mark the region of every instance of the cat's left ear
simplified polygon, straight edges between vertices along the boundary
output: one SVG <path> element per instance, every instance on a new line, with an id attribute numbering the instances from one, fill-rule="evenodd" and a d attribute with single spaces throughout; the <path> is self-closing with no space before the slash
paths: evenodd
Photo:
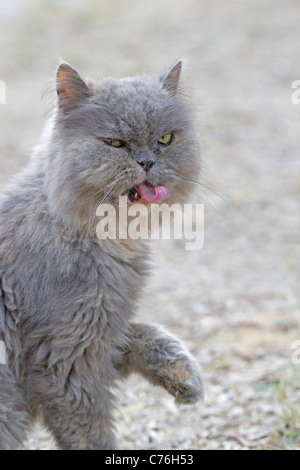
<path id="1" fill-rule="evenodd" d="M 173 95 L 175 95 L 177 91 L 180 75 L 182 67 L 182 60 L 180 59 L 170 68 L 166 74 L 161 77 L 162 87 L 167 90 L 167 91 Z"/>
<path id="2" fill-rule="evenodd" d="M 84 81 L 80 76 L 76 70 L 72 68 L 69 64 L 65 63 L 61 63 L 57 70 L 56 82 L 56 86 L 58 98 L 58 102 L 59 108 L 62 113 L 66 113 L 74 109 L 80 105 L 90 94 L 89 88 Z"/>

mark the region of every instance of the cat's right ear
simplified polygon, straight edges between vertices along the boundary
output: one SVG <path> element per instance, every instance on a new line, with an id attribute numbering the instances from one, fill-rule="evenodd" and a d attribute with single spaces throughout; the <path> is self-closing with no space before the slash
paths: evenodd
<path id="1" fill-rule="evenodd" d="M 64 114 L 74 109 L 80 105 L 90 94 L 89 88 L 84 81 L 80 76 L 76 70 L 66 63 L 61 63 L 57 69 L 56 82 L 56 87 L 58 98 L 58 102 L 59 110 Z"/>
<path id="2" fill-rule="evenodd" d="M 177 91 L 180 76 L 182 67 L 182 60 L 180 59 L 170 68 L 166 74 L 161 77 L 160 78 L 163 88 L 167 90 L 171 95 L 175 95 Z"/>

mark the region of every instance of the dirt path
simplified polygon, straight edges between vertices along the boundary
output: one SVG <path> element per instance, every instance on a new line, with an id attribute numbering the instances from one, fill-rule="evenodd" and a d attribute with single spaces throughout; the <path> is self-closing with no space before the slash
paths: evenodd
<path id="1" fill-rule="evenodd" d="M 197 202 L 205 202 L 205 246 L 200 252 L 187 252 L 182 241 L 154 243 L 156 269 L 144 294 L 139 316 L 150 321 L 163 323 L 182 337 L 202 365 L 206 386 L 206 402 L 190 407 L 177 407 L 163 391 L 152 387 L 138 377 L 133 377 L 121 387 L 120 434 L 123 448 L 182 449 L 236 449 L 295 448 L 300 446 L 300 367 L 292 363 L 293 341 L 300 340 L 299 273 L 300 106 L 291 103 L 292 82 L 300 79 L 300 9 L 297 0 L 273 0 L 257 1 L 187 0 L 183 1 L 157 0 L 150 1 L 90 1 L 29 2 L 20 9 L 20 2 L 12 1 L 7 11 L 0 10 L 1 38 L 0 78 L 7 84 L 7 104 L 0 107 L 1 138 L 0 182 L 4 183 L 8 176 L 25 164 L 29 149 L 37 142 L 41 127 L 41 88 L 55 70 L 57 57 L 61 56 L 88 75 L 119 76 L 145 71 L 160 71 L 182 55 L 188 58 L 186 80 L 194 90 L 203 145 L 203 180 L 217 192 L 205 190 L 198 194 Z M 30 437 L 26 448 L 53 448 L 53 442 L 39 426 Z"/>

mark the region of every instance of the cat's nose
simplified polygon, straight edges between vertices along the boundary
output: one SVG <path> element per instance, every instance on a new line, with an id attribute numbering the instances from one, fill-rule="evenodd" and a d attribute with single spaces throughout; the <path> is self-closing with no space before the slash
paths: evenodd
<path id="1" fill-rule="evenodd" d="M 138 164 L 141 165 L 144 170 L 144 171 L 148 172 L 153 166 L 155 163 L 154 159 L 150 158 L 139 158 L 137 161 Z"/>

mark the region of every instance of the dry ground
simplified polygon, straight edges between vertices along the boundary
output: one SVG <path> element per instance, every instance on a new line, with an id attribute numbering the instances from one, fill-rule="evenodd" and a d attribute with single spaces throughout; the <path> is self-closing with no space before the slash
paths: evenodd
<path id="1" fill-rule="evenodd" d="M 300 448 L 300 366 L 292 364 L 293 342 L 300 339 L 299 286 L 300 224 L 299 220 L 300 160 L 300 106 L 291 103 L 292 82 L 300 78 L 300 3 L 296 0 L 248 0 L 244 1 L 200 0 L 154 0 L 150 2 L 133 0 L 31 1 L 14 0 L 0 6 L 1 41 L 0 74 L 7 87 L 7 104 L 0 106 L 1 132 L 0 183 L 4 184 L 9 176 L 26 163 L 31 146 L 36 143 L 42 126 L 42 105 L 40 99 L 42 86 L 52 76 L 59 56 L 78 67 L 84 75 L 121 76 L 143 71 L 161 71 L 180 56 L 188 57 L 185 81 L 191 85 L 199 112 L 199 129 L 202 135 L 204 180 L 216 192 L 205 190 L 198 194 L 198 202 L 205 202 L 205 245 L 201 251 L 187 252 L 182 241 L 153 243 L 155 268 L 141 303 L 140 316 L 150 321 L 163 323 L 184 340 L 202 365 L 206 388 L 205 402 L 192 406 L 177 407 L 164 391 L 152 387 L 138 377 L 133 377 L 120 387 L 121 410 L 118 414 L 122 446 L 127 449 L 247 449 Z M 54 444 L 42 428 L 36 427 L 25 448 L 36 449 L 54 448 Z"/>

